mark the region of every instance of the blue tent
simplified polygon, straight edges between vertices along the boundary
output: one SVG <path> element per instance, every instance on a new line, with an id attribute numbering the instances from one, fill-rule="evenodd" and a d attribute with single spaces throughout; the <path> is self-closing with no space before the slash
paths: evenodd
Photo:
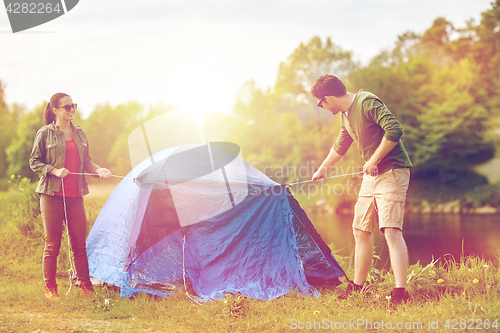
<path id="1" fill-rule="evenodd" d="M 161 296 L 169 295 L 173 290 L 189 286 L 203 300 L 218 299 L 228 293 L 240 293 L 244 296 L 264 300 L 273 299 L 286 294 L 292 289 L 318 295 L 316 287 L 325 284 L 338 284 L 338 278 L 345 274 L 287 187 L 278 184 L 238 157 L 238 147 L 213 143 L 209 145 L 187 145 L 167 149 L 156 154 L 133 170 L 115 189 L 105 204 L 91 230 L 87 240 L 90 274 L 101 281 L 120 287 L 122 296 L 130 297 L 139 291 Z"/>

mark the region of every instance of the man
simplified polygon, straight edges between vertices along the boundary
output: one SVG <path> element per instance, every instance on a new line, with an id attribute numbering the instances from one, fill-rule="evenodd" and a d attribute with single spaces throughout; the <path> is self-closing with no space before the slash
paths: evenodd
<path id="1" fill-rule="evenodd" d="M 353 225 L 353 232 L 355 240 L 355 279 L 349 283 L 345 293 L 338 298 L 346 299 L 355 291 L 362 290 L 372 261 L 374 244 L 373 237 L 374 223 L 377 218 L 380 230 L 385 236 L 389 250 L 391 264 L 395 278 L 395 287 L 391 293 L 391 304 L 397 305 L 408 300 L 410 294 L 405 290 L 408 262 L 408 254 L 402 231 L 405 199 L 409 181 L 411 163 L 408 155 L 400 139 L 403 133 L 401 125 L 378 97 L 371 93 L 361 90 L 354 94 L 347 92 L 345 85 L 335 75 L 325 75 L 318 78 L 311 89 L 311 93 L 318 101 L 318 106 L 330 111 L 335 115 L 341 112 L 341 130 L 337 140 L 313 177 L 314 182 L 327 177 L 327 170 L 343 157 L 353 141 L 357 144 L 360 154 L 366 162 L 363 167 L 363 180 L 356 204 Z"/>

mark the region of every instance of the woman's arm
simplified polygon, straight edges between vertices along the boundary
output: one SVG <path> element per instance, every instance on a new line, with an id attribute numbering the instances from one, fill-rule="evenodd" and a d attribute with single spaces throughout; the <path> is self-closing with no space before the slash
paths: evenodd
<path id="1" fill-rule="evenodd" d="M 37 133 L 34 142 L 32 150 L 29 161 L 30 167 L 33 171 L 46 177 L 55 167 L 49 164 L 45 163 L 46 157 L 45 159 L 46 151 L 46 131 L 41 129 Z"/>

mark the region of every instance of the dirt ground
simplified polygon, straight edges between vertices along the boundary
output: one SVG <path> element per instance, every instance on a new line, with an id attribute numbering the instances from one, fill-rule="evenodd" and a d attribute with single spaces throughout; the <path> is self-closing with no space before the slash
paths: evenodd
<path id="1" fill-rule="evenodd" d="M 161 332 L 161 330 L 146 328 L 141 328 L 139 323 L 136 323 L 134 319 L 95 320 L 83 317 L 79 318 L 64 318 L 49 314 L 34 313 L 26 311 L 21 313 L 15 313 L 9 308 L 4 308 L 0 313 L 0 332 L 5 333 L 22 333 L 26 332 L 35 333 L 64 332 L 70 332 L 74 333 L 81 332 Z"/>

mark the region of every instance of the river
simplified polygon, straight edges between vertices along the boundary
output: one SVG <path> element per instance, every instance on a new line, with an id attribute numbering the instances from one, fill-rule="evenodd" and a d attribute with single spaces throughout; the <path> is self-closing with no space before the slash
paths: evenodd
<path id="1" fill-rule="evenodd" d="M 409 214 L 404 217 L 403 234 L 408 248 L 410 265 L 420 262 L 423 266 L 429 264 L 432 259 L 445 258 L 449 259 L 454 258 L 458 263 L 461 256 L 475 255 L 491 260 L 496 260 L 500 250 L 500 215 L 496 214 Z M 328 244 L 334 243 L 335 249 L 340 250 L 339 255 L 348 256 L 353 252 L 354 244 L 351 227 L 352 215 L 343 215 L 307 214 L 311 220 L 324 241 Z M 376 261 L 375 267 L 388 269 L 390 265 L 387 245 L 380 231 L 376 230 L 374 234 L 376 252 L 382 259 Z"/>

